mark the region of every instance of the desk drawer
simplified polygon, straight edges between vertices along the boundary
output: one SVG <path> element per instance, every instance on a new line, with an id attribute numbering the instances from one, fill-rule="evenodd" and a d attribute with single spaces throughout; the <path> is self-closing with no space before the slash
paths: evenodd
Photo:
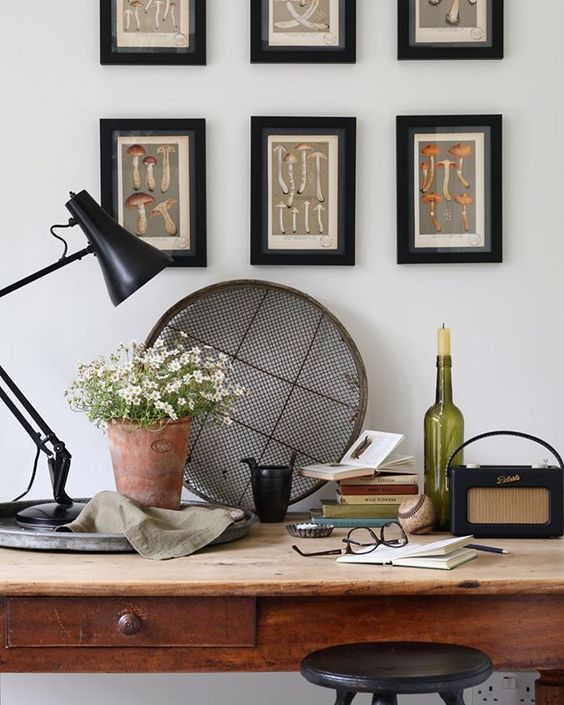
<path id="1" fill-rule="evenodd" d="M 8 598 L 6 602 L 6 646 L 10 648 L 25 647 L 142 647 L 172 646 L 185 647 L 251 647 L 255 645 L 255 625 L 256 611 L 254 598 L 212 598 Z"/>

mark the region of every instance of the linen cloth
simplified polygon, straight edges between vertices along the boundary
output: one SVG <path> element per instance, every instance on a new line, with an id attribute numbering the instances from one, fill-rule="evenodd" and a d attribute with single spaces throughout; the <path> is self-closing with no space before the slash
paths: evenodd
<path id="1" fill-rule="evenodd" d="M 161 560 L 188 556 L 202 548 L 218 537 L 233 523 L 244 519 L 244 512 L 236 508 L 225 508 L 210 506 L 187 506 L 177 510 L 172 510 L 149 507 L 140 507 L 130 499 L 114 491 L 103 491 L 94 496 L 80 514 L 73 522 L 57 528 L 58 531 L 89 533 L 115 533 L 124 534 L 136 551 L 145 558 Z"/>

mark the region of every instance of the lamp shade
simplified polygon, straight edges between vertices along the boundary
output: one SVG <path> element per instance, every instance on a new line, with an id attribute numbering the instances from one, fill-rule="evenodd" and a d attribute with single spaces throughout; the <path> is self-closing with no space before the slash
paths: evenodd
<path id="1" fill-rule="evenodd" d="M 143 241 L 123 228 L 105 212 L 87 192 L 84 190 L 77 194 L 71 194 L 71 199 L 66 203 L 66 207 L 83 231 L 100 265 L 112 303 L 117 306 L 161 271 L 174 262 L 170 256 Z"/>

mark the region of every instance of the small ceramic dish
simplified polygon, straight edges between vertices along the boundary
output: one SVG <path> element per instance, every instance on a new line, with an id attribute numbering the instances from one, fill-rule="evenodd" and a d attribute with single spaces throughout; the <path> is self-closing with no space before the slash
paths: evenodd
<path id="1" fill-rule="evenodd" d="M 286 526 L 287 531 L 292 537 L 299 538 L 323 538 L 329 536 L 335 527 L 331 525 L 319 525 L 312 523 L 302 522 L 304 523 L 293 523 Z"/>

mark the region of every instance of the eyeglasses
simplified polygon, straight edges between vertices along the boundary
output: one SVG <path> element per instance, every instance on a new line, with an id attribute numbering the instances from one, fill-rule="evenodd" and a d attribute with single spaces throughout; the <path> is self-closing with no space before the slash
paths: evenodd
<path id="1" fill-rule="evenodd" d="M 354 554 L 364 554 L 369 553 L 377 549 L 381 545 L 391 548 L 400 548 L 408 544 L 408 539 L 403 529 L 399 523 L 395 522 L 388 522 L 379 528 L 379 532 L 367 527 L 357 527 L 350 530 L 342 542 L 346 544 L 344 548 L 315 552 L 305 553 L 297 546 L 293 544 L 292 549 L 300 555 L 304 557 L 309 557 Z"/>

